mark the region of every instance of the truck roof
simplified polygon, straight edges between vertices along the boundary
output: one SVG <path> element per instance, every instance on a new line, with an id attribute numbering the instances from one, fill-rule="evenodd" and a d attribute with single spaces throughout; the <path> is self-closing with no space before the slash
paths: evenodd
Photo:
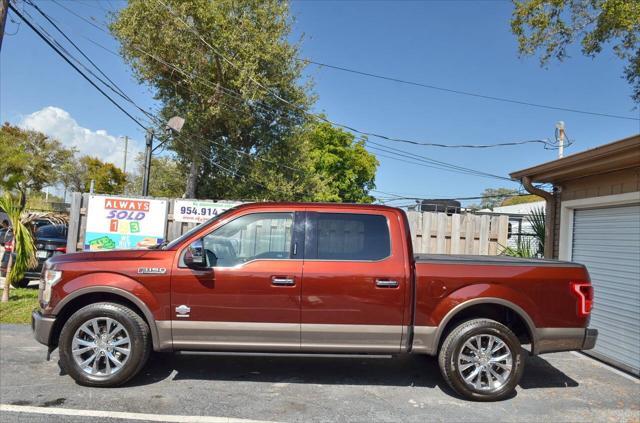
<path id="1" fill-rule="evenodd" d="M 340 203 L 318 202 L 254 202 L 250 203 L 245 203 L 237 206 L 233 209 L 239 209 L 259 207 L 317 207 L 331 209 L 348 209 L 359 208 L 371 210 L 380 210 L 393 211 L 397 212 L 402 210 L 395 207 L 375 204 L 349 203 Z"/>

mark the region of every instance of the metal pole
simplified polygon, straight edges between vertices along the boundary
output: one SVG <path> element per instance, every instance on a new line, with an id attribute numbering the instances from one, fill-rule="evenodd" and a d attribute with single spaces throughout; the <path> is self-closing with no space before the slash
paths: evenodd
<path id="1" fill-rule="evenodd" d="M 559 121 L 556 125 L 556 139 L 558 143 L 558 158 L 563 158 L 564 154 L 564 150 L 565 130 L 565 125 L 563 121 Z"/>
<path id="2" fill-rule="evenodd" d="M 124 150 L 124 156 L 123 169 L 123 173 L 127 174 L 126 173 L 127 163 L 128 142 L 128 136 L 124 136 L 125 145 Z"/>
<path id="3" fill-rule="evenodd" d="M 4 33 L 8 11 L 8 7 L 9 5 L 8 0 L 0 0 L 0 52 L 1 50 Z"/>
<path id="4" fill-rule="evenodd" d="M 149 181 L 150 175 L 151 162 L 152 148 L 153 136 L 154 134 L 152 129 L 147 129 L 145 140 L 146 147 L 145 150 L 145 157 L 143 179 L 142 192 L 142 196 L 148 196 Z"/>

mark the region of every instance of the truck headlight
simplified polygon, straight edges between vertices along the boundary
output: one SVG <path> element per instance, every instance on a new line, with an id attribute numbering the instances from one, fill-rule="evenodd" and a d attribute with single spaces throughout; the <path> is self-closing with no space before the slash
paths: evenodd
<path id="1" fill-rule="evenodd" d="M 53 270 L 48 268 L 44 273 L 44 279 L 43 277 L 44 284 L 43 297 L 42 295 L 43 302 L 48 303 L 51 298 L 51 292 L 52 288 L 62 277 L 62 271 Z"/>

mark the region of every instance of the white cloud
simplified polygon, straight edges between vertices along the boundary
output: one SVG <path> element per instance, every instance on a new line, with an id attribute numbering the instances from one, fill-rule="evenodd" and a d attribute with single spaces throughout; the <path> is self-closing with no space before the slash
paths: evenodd
<path id="1" fill-rule="evenodd" d="M 68 112 L 58 107 L 48 106 L 23 118 L 19 124 L 22 128 L 40 131 L 52 138 L 56 139 L 66 146 L 76 148 L 80 155 L 89 155 L 98 158 L 103 161 L 110 162 L 121 168 L 123 164 L 124 140 L 118 136 L 110 135 L 105 129 L 92 130 L 79 125 Z M 130 140 L 128 149 L 127 164 L 127 172 L 134 171 L 134 160 L 140 149 L 136 144 Z"/>

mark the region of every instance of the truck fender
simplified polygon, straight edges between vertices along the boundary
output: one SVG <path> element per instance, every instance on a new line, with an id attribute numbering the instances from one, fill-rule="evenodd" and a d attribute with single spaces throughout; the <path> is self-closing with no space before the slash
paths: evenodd
<path id="1" fill-rule="evenodd" d="M 159 330 L 153 310 L 157 311 L 161 308 L 156 298 L 144 285 L 133 279 L 120 274 L 103 272 L 99 272 L 81 276 L 65 283 L 62 288 L 66 295 L 53 309 L 52 314 L 57 315 L 70 303 L 75 299 L 87 294 L 106 293 L 119 296 L 135 304 L 141 311 L 150 328 L 154 350 L 158 351 L 167 349 L 167 344 L 171 344 L 170 324 L 167 332 L 166 327 Z M 108 281 L 109 285 L 105 285 L 103 281 Z"/>
<path id="2" fill-rule="evenodd" d="M 438 325 L 432 347 L 435 354 L 446 326 L 459 312 L 469 307 L 480 304 L 496 304 L 504 306 L 510 309 L 520 317 L 525 323 L 534 346 L 538 339 L 535 321 L 537 307 L 532 300 L 515 290 L 504 286 L 491 284 L 477 284 L 464 287 L 451 293 L 441 301 L 434 310 L 433 316 L 443 316 Z M 528 313 L 525 309 L 532 311 Z"/>

